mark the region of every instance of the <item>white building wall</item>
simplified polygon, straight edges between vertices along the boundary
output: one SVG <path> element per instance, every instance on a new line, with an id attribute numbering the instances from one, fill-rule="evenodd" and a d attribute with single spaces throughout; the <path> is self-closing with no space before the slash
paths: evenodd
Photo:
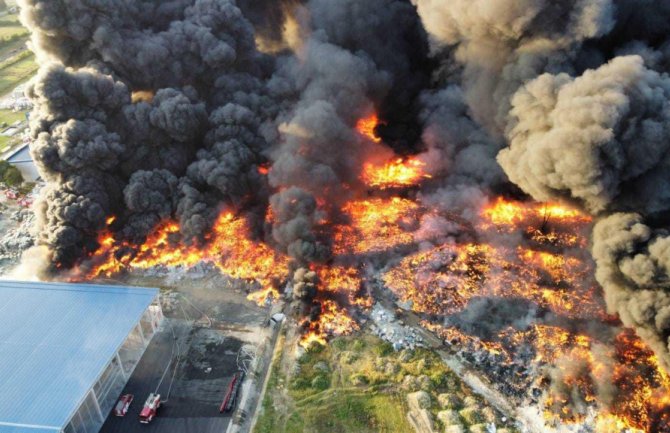
<path id="1" fill-rule="evenodd" d="M 149 344 L 151 339 L 162 323 L 163 315 L 158 297 L 155 302 L 146 310 L 140 321 L 133 329 L 122 346 L 110 362 L 78 410 L 64 429 L 62 433 L 98 433 L 106 418 L 111 413 L 127 382 Z"/>

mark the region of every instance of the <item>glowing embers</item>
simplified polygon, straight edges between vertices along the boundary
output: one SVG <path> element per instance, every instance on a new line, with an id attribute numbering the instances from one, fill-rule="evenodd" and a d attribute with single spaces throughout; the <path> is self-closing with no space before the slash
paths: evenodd
<path id="1" fill-rule="evenodd" d="M 491 223 L 498 226 L 513 226 L 529 220 L 538 218 L 543 219 L 565 221 L 569 223 L 576 223 L 591 222 L 591 217 L 575 209 L 555 203 L 525 203 L 507 200 L 500 196 L 494 203 L 484 208 L 482 215 Z"/>
<path id="2" fill-rule="evenodd" d="M 411 301 L 416 312 L 444 315 L 459 313 L 472 298 L 484 296 L 525 299 L 559 314 L 571 317 L 591 317 L 600 313 L 602 309 L 595 287 L 589 284 L 592 267 L 591 262 L 582 261 L 575 257 L 566 257 L 545 252 L 537 252 L 519 247 L 515 249 L 484 244 L 467 244 L 463 245 L 446 245 L 405 257 L 382 277 L 385 285 L 404 301 Z"/>
<path id="3" fill-rule="evenodd" d="M 468 245 L 461 247 L 453 245 L 445 245 L 428 251 L 414 254 L 406 257 L 397 265 L 383 275 L 383 280 L 386 286 L 405 302 L 412 301 L 414 311 L 431 314 L 451 314 L 462 310 L 470 298 L 483 294 L 484 289 L 483 282 L 489 270 L 487 257 L 490 252 L 486 246 L 476 245 Z"/>
<path id="4" fill-rule="evenodd" d="M 335 227 L 333 237 L 334 241 L 333 250 L 337 255 L 366 254 L 389 251 L 397 246 L 411 244 L 414 240 L 413 231 L 415 230 L 421 208 L 416 202 L 398 197 L 387 199 L 378 198 L 367 200 L 353 201 L 346 204 L 342 210 L 349 222 Z"/>
<path id="5" fill-rule="evenodd" d="M 207 237 L 205 245 L 186 245 L 181 242 L 180 227 L 176 222 L 168 221 L 158 226 L 142 245 L 135 246 L 123 241 L 116 241 L 109 230 L 104 230 L 99 239 L 100 247 L 90 258 L 91 269 L 85 273 L 88 280 L 100 276 L 111 276 L 124 270 L 137 269 L 148 269 L 155 266 L 171 267 L 176 266 L 191 267 L 200 262 L 207 262 L 213 264 L 224 274 L 237 279 L 258 282 L 263 290 L 251 297 L 258 302 L 264 302 L 267 297 L 273 297 L 278 294 L 275 288 L 278 282 L 285 279 L 288 271 L 288 258 L 279 254 L 266 245 L 252 240 L 245 220 L 225 211 L 219 216 Z"/>
<path id="6" fill-rule="evenodd" d="M 426 164 L 419 159 L 410 157 L 411 158 L 399 158 L 382 165 L 377 165 L 369 163 L 365 163 L 362 179 L 366 185 L 377 189 L 404 188 L 418 185 L 422 180 L 432 178 L 429 174 L 425 173 Z"/>
<path id="7" fill-rule="evenodd" d="M 549 372 L 552 383 L 545 401 L 546 407 L 545 416 L 549 423 L 571 424 L 580 422 L 588 415 L 584 407 L 593 404 L 601 406 L 595 422 L 598 427 L 596 431 L 609 432 L 627 431 L 632 432 L 658 433 L 670 431 L 667 421 L 670 414 L 670 401 L 666 400 L 670 392 L 670 381 L 666 373 L 661 369 L 657 359 L 651 350 L 630 330 L 624 330 L 614 337 L 614 342 L 606 344 L 583 337 L 587 344 L 570 347 L 555 361 L 556 366 Z"/>
<path id="8" fill-rule="evenodd" d="M 338 294 L 346 299 L 346 302 L 351 306 L 357 306 L 367 309 L 371 307 L 373 303 L 372 299 L 363 289 L 363 281 L 357 268 L 335 265 L 329 266 L 315 266 L 315 272 L 317 273 L 320 289 L 321 291 L 333 294 Z"/>
<path id="9" fill-rule="evenodd" d="M 509 200 L 499 197 L 496 201 L 483 209 L 481 213 L 482 220 L 478 228 L 485 231 L 492 230 L 503 233 L 523 232 L 528 238 L 542 244 L 562 247 L 587 246 L 587 239 L 586 233 L 592 222 L 592 218 L 575 209 L 555 203 L 523 203 Z"/>
<path id="10" fill-rule="evenodd" d="M 620 391 L 620 395 L 624 397 L 616 399 L 612 404 L 614 413 L 629 426 L 648 432 L 670 433 L 670 377 L 660 366 L 658 359 L 651 349 L 631 330 L 625 330 L 616 336 L 614 347 L 616 364 L 613 373 L 613 383 Z"/>

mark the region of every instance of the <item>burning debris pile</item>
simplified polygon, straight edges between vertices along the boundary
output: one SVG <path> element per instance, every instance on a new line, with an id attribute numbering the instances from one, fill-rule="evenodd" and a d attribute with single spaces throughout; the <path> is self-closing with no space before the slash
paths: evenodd
<path id="1" fill-rule="evenodd" d="M 608 433 L 626 428 L 649 432 L 669 432 L 670 310 L 667 212 L 670 208 L 670 43 L 667 30 L 670 7 L 662 0 L 491 1 L 485 0 L 285 0 L 272 2 L 247 0 L 89 1 L 19 0 L 23 22 L 33 31 L 32 46 L 43 66 L 28 91 L 36 109 L 31 117 L 32 153 L 47 184 L 37 209 L 39 251 L 48 251 L 44 267 L 50 278 L 89 279 L 162 267 L 195 267 L 204 263 L 253 287 L 258 303 L 279 296 L 287 286 L 303 315 L 304 344 L 356 330 L 375 303 L 375 292 L 389 290 L 425 320 L 425 325 L 461 349 L 466 362 L 484 365 L 506 396 L 546 407 L 547 423 L 586 423 Z"/>
<path id="2" fill-rule="evenodd" d="M 665 400 L 670 384 L 670 375 L 662 368 L 659 358 L 636 336 L 621 326 L 617 318 L 608 314 L 593 275 L 594 264 L 584 249 L 591 224 L 590 218 L 573 209 L 551 205 L 527 205 L 499 200 L 483 210 L 481 223 L 477 227 L 479 242 L 444 245 L 406 257 L 384 274 L 385 284 L 414 310 L 425 315 L 424 326 L 439 335 L 458 355 L 462 361 L 480 369 L 502 393 L 514 399 L 518 405 L 541 405 L 549 425 L 614 425 L 636 431 L 665 431 L 670 410 Z"/>

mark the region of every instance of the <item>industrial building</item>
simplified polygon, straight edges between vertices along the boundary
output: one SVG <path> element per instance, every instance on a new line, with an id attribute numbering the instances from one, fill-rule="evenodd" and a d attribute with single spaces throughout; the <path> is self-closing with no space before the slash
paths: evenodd
<path id="1" fill-rule="evenodd" d="M 0 433 L 97 433 L 110 412 L 163 318 L 157 289 L 79 284 L 63 284 L 32 282 L 0 281 Z"/>
<path id="2" fill-rule="evenodd" d="M 33 182 L 39 179 L 40 175 L 35 164 L 30 152 L 29 144 L 26 143 L 7 156 L 6 160 L 20 171 L 25 181 L 29 182 Z"/>

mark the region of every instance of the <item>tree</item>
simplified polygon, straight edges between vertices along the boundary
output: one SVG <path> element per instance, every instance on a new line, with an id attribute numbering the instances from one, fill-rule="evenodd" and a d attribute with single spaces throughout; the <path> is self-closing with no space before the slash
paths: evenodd
<path id="1" fill-rule="evenodd" d="M 8 169 L 3 177 L 3 181 L 9 186 L 18 186 L 22 184 L 24 179 L 21 173 L 17 168 L 12 166 Z"/>
<path id="2" fill-rule="evenodd" d="M 8 8 L 8 6 L 5 0 L 0 0 L 0 11 L 7 10 Z"/>
<path id="3" fill-rule="evenodd" d="M 15 167 L 5 161 L 0 161 L 0 175 L 4 183 L 8 186 L 14 187 L 20 185 L 24 180 L 22 175 L 20 171 Z"/>

